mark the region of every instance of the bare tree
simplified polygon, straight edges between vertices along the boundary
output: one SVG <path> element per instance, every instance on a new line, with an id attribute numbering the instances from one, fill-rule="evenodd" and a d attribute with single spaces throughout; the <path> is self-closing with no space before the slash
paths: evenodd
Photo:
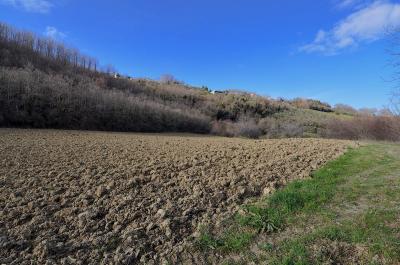
<path id="1" fill-rule="evenodd" d="M 400 116 L 400 90 L 398 87 L 397 90 L 396 90 L 392 92 L 391 103 L 391 112 L 395 115 Z"/>
<path id="2" fill-rule="evenodd" d="M 105 67 L 104 71 L 108 74 L 115 74 L 117 72 L 115 67 L 113 65 L 109 64 L 106 66 Z"/>
<path id="3" fill-rule="evenodd" d="M 161 83 L 172 84 L 177 84 L 182 83 L 178 81 L 173 75 L 169 74 L 165 74 L 160 77 L 160 81 Z"/>
<path id="4" fill-rule="evenodd" d="M 388 35 L 389 35 L 390 47 L 388 51 L 391 56 L 391 59 L 390 64 L 393 66 L 394 70 L 394 74 L 392 80 L 395 84 L 395 87 L 391 95 L 391 111 L 396 115 L 400 116 L 400 28 L 398 28 L 390 31 Z"/>

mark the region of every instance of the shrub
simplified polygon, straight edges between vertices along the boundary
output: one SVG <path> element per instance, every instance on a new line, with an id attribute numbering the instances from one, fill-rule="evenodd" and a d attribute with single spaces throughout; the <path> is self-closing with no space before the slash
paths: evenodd
<path id="1" fill-rule="evenodd" d="M 290 101 L 289 102 L 290 104 L 298 108 L 306 109 L 310 109 L 325 112 L 333 112 L 333 110 L 331 106 L 327 103 L 322 102 L 318 100 L 309 99 L 297 98 Z"/>
<path id="2" fill-rule="evenodd" d="M 213 121 L 211 127 L 211 133 L 215 135 L 223 136 L 228 137 L 233 137 L 234 135 L 234 126 L 232 121 Z"/>
<path id="3" fill-rule="evenodd" d="M 339 114 L 344 114 L 353 115 L 357 114 L 357 110 L 350 106 L 345 104 L 336 104 L 334 107 L 334 111 Z"/>
<path id="4" fill-rule="evenodd" d="M 242 120 L 236 123 L 235 124 L 235 136 L 239 136 L 244 137 L 251 138 L 255 139 L 260 137 L 262 135 L 262 131 L 253 119 L 248 119 L 250 120 Z"/>
<path id="5" fill-rule="evenodd" d="M 303 137 L 304 133 L 304 126 L 296 122 L 292 121 L 281 120 L 270 117 L 262 119 L 259 123 L 259 126 L 264 134 L 269 138 L 283 138 L 288 137 L 290 138 Z"/>
<path id="6" fill-rule="evenodd" d="M 352 119 L 347 120 L 339 119 L 335 119 L 329 122 L 328 122 L 325 133 L 325 136 L 331 138 L 358 140 L 364 139 L 377 140 L 400 141 L 400 117 L 390 116 L 359 116 Z"/>
<path id="7" fill-rule="evenodd" d="M 262 135 L 262 131 L 257 124 L 254 119 L 244 119 L 237 122 L 227 121 L 216 121 L 212 123 L 211 132 L 212 134 L 229 137 L 242 137 L 251 138 L 255 139 L 260 137 Z"/>

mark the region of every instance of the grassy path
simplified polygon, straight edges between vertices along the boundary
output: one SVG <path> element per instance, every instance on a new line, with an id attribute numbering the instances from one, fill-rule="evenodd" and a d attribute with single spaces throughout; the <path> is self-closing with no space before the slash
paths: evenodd
<path id="1" fill-rule="evenodd" d="M 227 223 L 224 230 L 215 235 L 204 230 L 197 243 L 201 251 L 209 256 L 209 263 L 237 264 L 400 264 L 400 144 L 374 143 L 352 150 L 313 174 L 312 179 L 294 182 L 283 189 L 264 199 L 243 207 L 243 211 Z M 215 259 L 216 255 L 224 258 Z"/>

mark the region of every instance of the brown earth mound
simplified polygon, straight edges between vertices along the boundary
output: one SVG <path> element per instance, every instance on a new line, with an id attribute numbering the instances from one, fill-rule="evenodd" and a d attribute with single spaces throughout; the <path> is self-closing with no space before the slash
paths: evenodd
<path id="1" fill-rule="evenodd" d="M 152 135 L 90 132 L 1 129 L 0 137 L 0 263 L 13 264 L 131 264 L 162 264 L 168 260 L 173 264 L 179 263 L 178 256 L 187 247 L 200 224 L 216 223 L 233 214 L 244 200 L 268 193 L 291 180 L 307 177 L 311 171 L 343 153 L 351 142 L 313 139 L 253 140 L 190 136 Z"/>

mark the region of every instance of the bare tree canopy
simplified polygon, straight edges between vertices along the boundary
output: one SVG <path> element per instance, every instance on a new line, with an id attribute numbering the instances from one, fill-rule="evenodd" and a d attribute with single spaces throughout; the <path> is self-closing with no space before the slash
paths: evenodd
<path id="1" fill-rule="evenodd" d="M 82 54 L 76 49 L 68 47 L 50 38 L 40 37 L 30 32 L 22 31 L 18 30 L 11 26 L 0 22 L 0 41 L 1 45 L 9 47 L 11 51 L 15 51 L 18 49 L 19 52 L 23 51 L 20 57 L 10 52 L 7 54 L 0 54 L 0 63 L 5 66 L 15 66 L 20 67 L 25 65 L 27 61 L 35 62 L 36 67 L 40 65 L 43 70 L 48 70 L 46 68 L 57 68 L 59 69 L 67 66 L 84 70 L 94 71 L 98 71 L 98 62 L 95 58 Z"/>
<path id="2" fill-rule="evenodd" d="M 400 116 L 400 28 L 399 28 L 392 30 L 389 34 L 389 38 L 391 43 L 390 47 L 389 52 L 391 56 L 391 60 L 390 62 L 394 69 L 394 75 L 393 80 L 395 83 L 395 88 L 392 93 L 391 98 L 391 111 L 395 114 Z"/>
<path id="3" fill-rule="evenodd" d="M 178 80 L 171 74 L 164 74 L 160 77 L 160 81 L 161 83 L 172 84 L 181 84 L 184 83 Z"/>
<path id="4" fill-rule="evenodd" d="M 398 88 L 392 93 L 391 106 L 392 106 L 391 110 L 393 114 L 400 116 L 400 89 Z"/>

